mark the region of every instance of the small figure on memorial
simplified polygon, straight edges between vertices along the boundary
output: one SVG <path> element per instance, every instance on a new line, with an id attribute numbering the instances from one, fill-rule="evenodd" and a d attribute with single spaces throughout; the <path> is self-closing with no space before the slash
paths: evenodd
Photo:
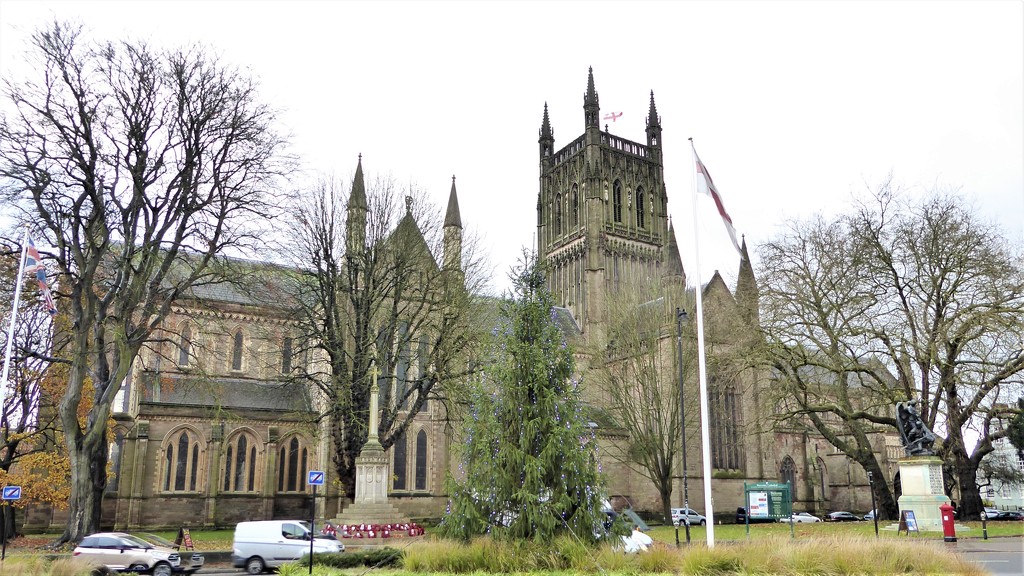
<path id="1" fill-rule="evenodd" d="M 918 400 L 914 399 L 908 402 L 901 402 L 897 404 L 898 426 L 907 456 L 934 455 L 935 453 L 932 446 L 936 438 L 933 432 L 929 430 L 923 421 L 917 409 Z"/>

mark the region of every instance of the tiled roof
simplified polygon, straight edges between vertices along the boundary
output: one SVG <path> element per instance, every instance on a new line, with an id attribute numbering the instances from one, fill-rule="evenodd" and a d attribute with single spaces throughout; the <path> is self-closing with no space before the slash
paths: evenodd
<path id="1" fill-rule="evenodd" d="M 567 340 L 573 340 L 579 337 L 582 333 L 580 328 L 571 311 L 567 308 L 554 306 L 552 312 L 556 326 L 557 326 Z"/>
<path id="2" fill-rule="evenodd" d="M 308 412 L 312 410 L 312 403 L 306 386 L 296 382 L 217 378 L 176 374 L 158 374 L 150 372 L 143 375 L 140 389 L 143 402 L 177 405 L 201 405 L 215 408 L 263 409 L 290 412 Z"/>

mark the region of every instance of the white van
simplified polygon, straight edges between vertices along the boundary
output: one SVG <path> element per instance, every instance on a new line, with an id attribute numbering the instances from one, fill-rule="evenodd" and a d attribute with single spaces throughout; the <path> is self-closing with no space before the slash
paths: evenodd
<path id="1" fill-rule="evenodd" d="M 311 549 L 311 538 L 308 522 L 297 520 L 243 521 L 237 524 L 234 535 L 232 561 L 234 567 L 244 567 L 247 574 L 261 574 L 269 568 L 276 568 L 287 562 L 298 560 L 305 554 L 309 554 Z M 313 553 L 332 553 L 344 551 L 344 545 L 335 539 L 316 538 L 312 540 Z"/>

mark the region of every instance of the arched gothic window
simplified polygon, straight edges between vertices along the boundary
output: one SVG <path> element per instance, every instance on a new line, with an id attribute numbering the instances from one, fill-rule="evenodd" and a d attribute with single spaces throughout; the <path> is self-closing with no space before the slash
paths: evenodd
<path id="1" fill-rule="evenodd" d="M 119 481 L 121 474 L 121 457 L 125 442 L 125 431 L 118 429 L 114 433 L 114 440 L 108 445 L 108 462 L 110 463 L 112 474 L 109 476 L 105 492 L 112 493 L 116 493 L 118 489 Z"/>
<path id="2" fill-rule="evenodd" d="M 256 491 L 257 443 L 254 437 L 246 432 L 241 432 L 232 437 L 227 445 L 223 469 L 224 467 L 223 491 L 229 492 Z"/>
<path id="3" fill-rule="evenodd" d="M 717 423 L 712 432 L 711 444 L 712 454 L 712 466 L 717 469 L 738 470 L 743 469 L 743 443 L 740 429 L 741 413 L 739 399 L 734 386 L 730 384 L 722 385 L 717 377 L 712 377 L 709 393 L 710 415 L 710 421 Z"/>
<path id="4" fill-rule="evenodd" d="M 830 500 L 830 494 L 828 480 L 828 475 L 826 465 L 823 459 L 817 456 L 816 461 L 818 472 L 821 494 L 821 500 L 826 501 Z"/>
<path id="5" fill-rule="evenodd" d="M 185 324 L 181 330 L 178 346 L 178 360 L 177 362 L 179 366 L 189 366 L 191 362 L 192 350 L 192 341 L 193 337 L 190 325 Z"/>
<path id="6" fill-rule="evenodd" d="M 278 492 L 289 492 L 304 491 L 306 487 L 306 477 L 310 460 L 310 455 L 306 442 L 296 435 L 282 442 L 280 450 L 278 465 Z"/>
<path id="7" fill-rule="evenodd" d="M 415 466 L 415 490 L 426 490 L 427 480 L 427 435 L 424 430 L 420 430 L 417 435 L 416 443 Z"/>
<path id="8" fill-rule="evenodd" d="M 622 187 L 620 181 L 616 180 L 613 185 L 613 218 L 615 223 L 622 223 Z"/>
<path id="9" fill-rule="evenodd" d="M 417 347 L 418 371 L 416 378 L 421 379 L 426 377 L 430 366 L 430 337 L 425 333 L 420 335 Z M 421 408 L 421 411 L 425 412 L 429 409 L 426 401 Z M 414 400 L 419 400 L 419 393 L 418 391 Z"/>
<path id="10" fill-rule="evenodd" d="M 408 322 L 400 322 L 398 333 L 396 337 L 398 340 L 398 361 L 396 365 L 396 372 L 394 396 L 397 409 L 405 409 L 407 406 L 406 394 L 410 377 L 411 353 L 411 340 L 412 336 L 409 332 L 410 328 Z"/>
<path id="11" fill-rule="evenodd" d="M 795 475 L 796 473 L 796 468 L 794 460 L 788 455 L 783 459 L 780 469 L 780 482 L 790 484 L 792 502 L 798 500 L 797 495 L 797 487 Z"/>
<path id="12" fill-rule="evenodd" d="M 231 370 L 236 371 L 241 371 L 243 368 L 243 357 L 244 339 L 242 330 L 239 328 L 235 332 L 233 337 L 231 359 Z"/>
<path id="13" fill-rule="evenodd" d="M 407 440 L 405 432 L 395 441 L 393 455 L 393 468 L 392 473 L 394 478 L 393 487 L 394 490 L 405 490 L 407 485 L 406 481 L 407 473 Z"/>
<path id="14" fill-rule="evenodd" d="M 163 465 L 162 490 L 170 492 L 197 491 L 199 487 L 200 449 L 199 435 L 195 431 L 186 428 L 173 433 L 165 439 L 163 447 Z"/>
<path id="15" fill-rule="evenodd" d="M 421 378 L 425 376 L 429 367 L 430 351 L 429 347 L 430 343 L 430 337 L 425 333 L 420 335 L 417 347 L 417 351 L 418 369 L 417 378 Z"/>
<path id="16" fill-rule="evenodd" d="M 282 339 L 281 354 L 281 372 L 284 376 L 290 374 L 292 370 L 293 348 L 293 340 L 291 336 L 286 336 Z"/>
<path id="17" fill-rule="evenodd" d="M 642 187 L 638 187 L 636 194 L 636 220 L 638 228 L 646 228 L 645 211 L 645 195 Z"/>
<path id="18" fill-rule="evenodd" d="M 555 198 L 555 235 L 562 235 L 562 220 L 563 216 L 562 211 L 562 195 L 558 193 Z"/>
<path id="19" fill-rule="evenodd" d="M 571 202 L 572 226 L 575 227 L 579 226 L 579 213 L 580 209 L 578 191 L 578 186 L 573 183 L 572 189 Z"/>

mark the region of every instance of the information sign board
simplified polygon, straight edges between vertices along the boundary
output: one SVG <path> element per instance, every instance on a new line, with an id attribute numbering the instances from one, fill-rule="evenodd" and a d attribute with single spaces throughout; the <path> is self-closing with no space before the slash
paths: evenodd
<path id="1" fill-rule="evenodd" d="M 913 510 L 901 510 L 900 520 L 898 525 L 897 534 L 904 530 L 905 530 L 908 536 L 911 531 L 921 534 L 916 520 L 915 514 Z"/>
<path id="2" fill-rule="evenodd" d="M 792 507 L 790 495 L 790 486 L 786 483 L 761 482 L 745 486 L 747 508 L 749 517 L 753 519 L 777 519 L 789 517 L 792 511 Z"/>

